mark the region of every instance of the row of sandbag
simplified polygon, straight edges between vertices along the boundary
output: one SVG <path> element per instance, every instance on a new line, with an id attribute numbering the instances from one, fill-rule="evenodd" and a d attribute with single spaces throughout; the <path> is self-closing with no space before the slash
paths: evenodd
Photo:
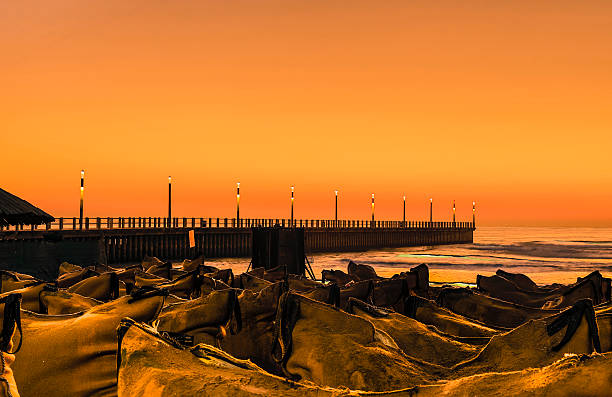
<path id="1" fill-rule="evenodd" d="M 22 312 L 23 344 L 14 366 L 16 380 L 25 395 L 114 395 L 133 395 L 167 388 L 178 393 L 184 386 L 199 383 L 203 391 L 229 391 L 212 364 L 217 361 L 216 369 L 226 375 L 238 372 L 247 380 L 242 390 L 246 395 L 252 382 L 267 381 L 252 390 L 272 394 L 296 388 L 308 393 L 321 392 L 320 387 L 346 387 L 357 390 L 389 391 L 495 371 L 517 371 L 549 365 L 569 353 L 590 353 L 594 346 L 589 322 L 588 305 L 576 305 L 554 317 L 531 322 L 507 333 L 495 334 L 484 347 L 461 341 L 452 335 L 440 333 L 411 318 L 374 307 L 351 297 L 351 314 L 286 290 L 285 282 L 278 282 L 257 292 L 243 291 L 237 296 L 234 289 L 216 291 L 195 300 L 163 307 L 164 291 L 154 289 L 99 305 L 83 313 L 53 316 Z M 205 345 L 187 348 L 178 335 L 198 336 Z M 188 361 L 204 363 L 210 367 L 183 367 L 172 356 Z M 184 375 L 206 371 L 211 384 Z M 134 323 L 139 330 L 136 343 L 126 336 Z M 134 320 L 122 321 L 118 338 L 114 330 L 124 316 Z M 239 361 L 239 356 L 256 362 L 259 366 Z M 565 341 L 572 324 L 580 324 Z M 119 371 L 119 390 L 115 380 L 117 367 Z M 156 330 L 140 323 L 155 323 Z M 231 330 L 222 336 L 219 331 L 224 329 Z M 453 315 L 440 310 L 438 314 Z M 277 379 L 268 373 L 280 375 Z"/>
<path id="2" fill-rule="evenodd" d="M 159 314 L 152 315 L 158 310 L 136 310 L 137 304 L 165 295 L 168 291 L 149 287 L 133 288 L 130 295 L 74 315 L 50 316 L 24 312 L 24 339 L 40 340 L 29 354 L 27 348 L 17 355 L 17 366 L 22 359 L 25 367 L 34 369 L 41 361 L 49 372 L 48 362 L 60 358 L 41 355 L 36 359 L 36 349 L 46 345 L 44 335 L 49 336 L 48 343 L 57 338 L 68 342 L 52 349 L 52 353 L 89 341 L 90 347 L 82 352 L 86 357 L 101 346 L 110 346 L 117 338 L 99 325 L 100 339 L 109 338 L 103 344 L 87 334 L 98 324 L 118 322 L 122 316 L 136 317 L 137 321 L 151 322 L 155 317 L 157 328 L 173 341 L 189 344 L 201 342 L 217 346 L 236 357 L 248 358 L 270 372 L 291 379 L 314 382 L 318 385 L 367 390 L 389 390 L 490 371 L 496 368 L 514 370 L 548 364 L 566 352 L 587 353 L 593 350 L 593 332 L 589 331 L 586 338 L 582 337 L 582 319 L 588 319 L 588 305 L 577 306 L 555 317 L 537 322 L 535 327 L 502 333 L 456 315 L 424 300 L 413 306 L 420 321 L 370 305 L 350 296 L 344 311 L 289 290 L 289 278 L 280 282 L 267 284 L 262 289 L 241 291 L 233 288 L 209 292 L 196 299 L 177 302 L 164 308 L 159 302 Z M 71 359 L 86 371 L 78 379 L 90 379 L 86 367 L 102 368 L 101 363 L 91 363 L 79 356 L 79 348 L 60 363 L 71 368 Z M 28 392 L 38 384 L 43 387 L 49 384 L 43 364 L 42 370 L 21 381 L 17 370 L 18 384 L 26 383 Z M 498 363 L 500 355 L 509 345 L 511 350 L 521 351 L 526 356 L 514 361 L 509 351 Z M 577 321 L 581 326 L 571 332 L 568 325 Z M 531 344 L 516 343 L 517 338 L 531 340 Z M 103 390 L 117 386 L 101 382 Z M 542 354 L 534 356 L 531 351 L 539 343 L 537 350 Z M 165 368 L 167 372 L 180 373 L 181 369 Z M 545 328 L 550 335 L 546 338 L 539 334 Z M 436 328 L 424 326 L 435 322 Z M 93 386 L 85 381 L 89 392 Z M 246 279 L 257 277 L 251 274 Z"/>

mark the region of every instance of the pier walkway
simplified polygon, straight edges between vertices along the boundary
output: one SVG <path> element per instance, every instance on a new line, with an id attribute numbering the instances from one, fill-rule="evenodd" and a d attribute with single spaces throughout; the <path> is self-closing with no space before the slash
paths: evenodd
<path id="1" fill-rule="evenodd" d="M 190 218 L 174 218 L 169 223 L 167 218 L 140 217 L 120 218 L 91 218 L 59 218 L 51 224 L 37 228 L 31 227 L 25 230 L 20 227 L 0 230 L 0 252 L 10 250 L 15 252 L 29 249 L 33 245 L 60 241 L 74 243 L 96 244 L 103 250 L 107 264 L 118 264 L 139 261 L 146 255 L 155 256 L 168 260 L 203 255 L 208 258 L 229 257 L 250 257 L 252 244 L 251 227 L 304 227 L 306 253 L 345 251 L 359 251 L 372 249 L 450 244 L 473 243 L 474 222 L 381 221 L 351 220 L 304 220 L 274 219 Z"/>

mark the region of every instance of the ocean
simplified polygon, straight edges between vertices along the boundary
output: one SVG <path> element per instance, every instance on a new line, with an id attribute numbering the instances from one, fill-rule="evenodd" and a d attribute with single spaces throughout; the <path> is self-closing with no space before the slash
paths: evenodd
<path id="1" fill-rule="evenodd" d="M 437 283 L 452 283 L 475 285 L 477 274 L 492 275 L 498 269 L 526 274 L 539 284 L 562 283 L 566 284 L 575 282 L 577 278 L 598 269 L 605 277 L 612 277 L 612 228 L 511 227 L 478 227 L 474 234 L 474 244 L 413 247 L 353 252 L 311 254 L 307 252 L 307 257 L 316 276 L 320 277 L 322 269 L 339 269 L 345 271 L 349 260 L 373 266 L 380 276 L 390 276 L 422 263 L 428 264 L 430 271 L 430 281 Z M 221 258 L 209 261 L 215 266 L 232 268 L 236 274 L 245 271 L 249 264 L 249 258 Z"/>

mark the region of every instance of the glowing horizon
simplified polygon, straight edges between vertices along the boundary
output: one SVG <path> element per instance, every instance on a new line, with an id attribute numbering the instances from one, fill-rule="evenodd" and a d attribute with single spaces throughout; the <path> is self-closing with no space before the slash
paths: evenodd
<path id="1" fill-rule="evenodd" d="M 612 3 L 593 0 L 577 3 L 569 1 L 458 4 L 454 2 L 351 2 L 350 7 L 338 1 L 243 1 L 119 2 L 39 1 L 5 4 L 0 15 L 0 49 L 3 55 L 0 107 L 4 169 L 0 186 L 56 216 L 79 216 L 79 172 L 85 170 L 84 216 L 164 216 L 167 212 L 167 178 L 172 175 L 173 216 L 235 217 L 237 204 L 236 183 L 240 181 L 240 217 L 290 217 L 290 186 L 295 185 L 295 219 L 333 219 L 336 189 L 339 219 L 370 219 L 372 191 L 376 194 L 376 220 L 401 220 L 405 194 L 407 220 L 428 220 L 431 196 L 434 221 L 451 221 L 455 199 L 457 221 L 472 221 L 472 201 L 476 202 L 477 225 L 612 226 L 612 164 L 609 160 L 612 132 L 612 50 Z"/>

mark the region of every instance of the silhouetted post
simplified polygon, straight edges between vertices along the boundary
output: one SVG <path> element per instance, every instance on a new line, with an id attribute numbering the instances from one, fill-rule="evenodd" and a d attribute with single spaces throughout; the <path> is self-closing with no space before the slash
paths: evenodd
<path id="1" fill-rule="evenodd" d="M 79 229 L 83 229 L 83 211 L 84 191 L 84 170 L 81 170 L 80 189 L 80 208 L 79 225 Z"/>
<path id="2" fill-rule="evenodd" d="M 237 196 L 236 194 L 237 200 L 237 206 L 236 215 L 237 227 L 239 227 L 240 219 L 240 212 L 239 208 L 240 202 L 240 182 L 237 182 Z"/>
<path id="3" fill-rule="evenodd" d="M 171 202 L 172 198 L 172 180 L 170 175 L 168 178 L 168 218 L 167 227 L 170 228 L 172 227 L 171 222 L 172 224 Z"/>
<path id="4" fill-rule="evenodd" d="M 336 225 L 335 225 L 337 228 L 338 214 L 338 190 L 335 190 L 335 221 Z"/>
<path id="5" fill-rule="evenodd" d="M 455 226 L 456 218 L 456 209 L 455 200 L 453 200 L 453 227 Z"/>
<path id="6" fill-rule="evenodd" d="M 293 227 L 294 211 L 294 186 L 291 186 L 291 227 Z"/>
<path id="7" fill-rule="evenodd" d="M 404 194 L 403 199 L 403 216 L 402 227 L 405 227 L 406 217 L 406 197 Z"/>
<path id="8" fill-rule="evenodd" d="M 475 201 L 473 201 L 473 209 L 472 207 L 473 212 L 473 216 L 472 227 L 475 227 Z"/>
<path id="9" fill-rule="evenodd" d="M 429 220 L 431 224 L 433 221 L 433 198 L 430 198 L 430 215 Z"/>
<path id="10" fill-rule="evenodd" d="M 374 224 L 375 218 L 375 197 L 374 193 L 372 193 L 371 200 L 371 218 L 372 224 Z"/>

